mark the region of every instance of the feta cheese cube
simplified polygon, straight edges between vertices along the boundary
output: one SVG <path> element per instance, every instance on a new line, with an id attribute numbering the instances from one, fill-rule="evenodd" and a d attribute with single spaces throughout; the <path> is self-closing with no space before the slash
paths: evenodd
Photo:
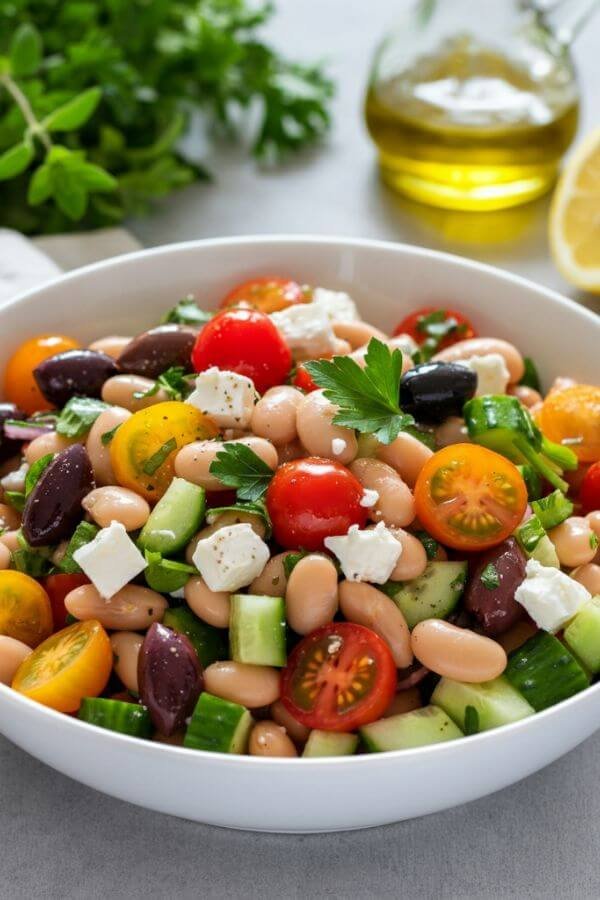
<path id="1" fill-rule="evenodd" d="M 74 552 L 73 558 L 104 599 L 109 599 L 144 570 L 147 566 L 146 560 L 129 536 L 124 526 L 120 522 L 112 521 L 110 525 L 100 530 L 94 539 Z"/>
<path id="2" fill-rule="evenodd" d="M 344 575 L 350 581 L 363 581 L 381 584 L 388 580 L 402 552 L 402 546 L 382 521 L 373 529 L 360 530 L 358 525 L 352 525 L 346 535 L 327 537 L 324 542 L 325 546 L 335 554 L 339 561 Z"/>
<path id="3" fill-rule="evenodd" d="M 362 497 L 360 501 L 360 505 L 366 508 L 370 508 L 376 504 L 379 498 L 379 492 L 375 490 L 367 489 L 365 487 Z"/>
<path id="4" fill-rule="evenodd" d="M 505 394 L 510 377 L 504 358 L 499 354 L 493 353 L 481 356 L 476 356 L 463 360 L 457 360 L 457 364 L 466 367 L 477 374 L 477 382 L 476 397 L 490 394 Z"/>
<path id="5" fill-rule="evenodd" d="M 195 389 L 186 401 L 208 415 L 219 428 L 245 428 L 250 424 L 256 395 L 256 390 L 251 379 L 233 372 L 212 367 L 197 375 Z"/>
<path id="6" fill-rule="evenodd" d="M 331 444 L 331 449 L 334 456 L 338 456 L 344 453 L 347 447 L 347 443 L 344 439 L 340 438 L 333 438 Z"/>
<path id="7" fill-rule="evenodd" d="M 262 571 L 269 559 L 270 553 L 268 546 L 254 531 L 248 523 L 240 523 L 220 528 L 207 538 L 199 541 L 193 556 L 193 561 L 210 590 L 234 592 L 251 583 Z"/>
<path id="8" fill-rule="evenodd" d="M 320 287 L 316 287 L 313 292 L 313 298 L 312 303 L 322 307 L 326 312 L 330 321 L 345 322 L 357 321 L 360 319 L 356 305 L 350 296 L 345 292 L 334 291 Z"/>
<path id="9" fill-rule="evenodd" d="M 294 305 L 280 311 L 271 314 L 270 318 L 280 332 L 293 353 L 295 359 L 304 359 L 315 358 L 333 352 L 337 344 L 328 313 L 324 306 L 312 303 Z"/>
<path id="10" fill-rule="evenodd" d="M 591 595 L 584 586 L 574 580 L 557 568 L 544 566 L 535 560 L 529 559 L 526 566 L 526 578 L 516 590 L 515 598 L 524 608 L 540 629 L 554 633 L 561 629 L 577 612 L 584 603 L 591 599 Z"/>

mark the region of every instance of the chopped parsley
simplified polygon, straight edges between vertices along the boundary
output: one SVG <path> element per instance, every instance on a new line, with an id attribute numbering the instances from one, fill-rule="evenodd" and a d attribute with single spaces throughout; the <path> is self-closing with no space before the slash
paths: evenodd
<path id="1" fill-rule="evenodd" d="M 237 489 L 237 499 L 254 502 L 258 501 L 264 496 L 274 472 L 257 454 L 244 444 L 239 442 L 226 442 L 217 454 L 210 466 L 209 470 L 223 485 Z"/>
<path id="2" fill-rule="evenodd" d="M 197 326 L 202 326 L 212 318 L 213 313 L 207 312 L 199 308 L 193 296 L 189 295 L 180 300 L 173 308 L 164 315 L 161 321 L 162 324 L 173 323 Z"/>
<path id="3" fill-rule="evenodd" d="M 175 438 L 171 438 L 166 442 L 153 454 L 148 458 L 142 467 L 143 472 L 148 475 L 153 475 L 157 470 L 165 461 L 171 452 L 172 452 L 178 447 Z"/>
<path id="4" fill-rule="evenodd" d="M 480 580 L 486 589 L 493 590 L 499 587 L 500 579 L 496 568 L 493 563 L 488 563 L 481 572 L 480 576 Z"/>

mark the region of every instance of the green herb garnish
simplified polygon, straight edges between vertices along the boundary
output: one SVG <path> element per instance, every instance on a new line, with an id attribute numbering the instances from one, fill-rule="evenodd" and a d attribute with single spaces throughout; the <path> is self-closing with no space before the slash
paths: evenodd
<path id="1" fill-rule="evenodd" d="M 143 472 L 148 475 L 153 475 L 157 470 L 165 461 L 171 452 L 173 452 L 177 447 L 176 438 L 171 438 L 166 442 L 153 454 L 146 461 L 142 467 Z"/>
<path id="2" fill-rule="evenodd" d="M 212 507 L 207 511 L 206 520 L 208 524 L 212 524 L 218 516 L 224 513 L 230 512 L 255 515 L 260 517 L 266 525 L 266 536 L 267 540 L 271 535 L 271 521 L 267 510 L 264 501 L 260 500 L 255 502 L 241 502 L 226 506 L 220 507 Z"/>
<path id="3" fill-rule="evenodd" d="M 486 589 L 493 590 L 499 587 L 500 579 L 496 568 L 493 563 L 488 563 L 481 572 L 480 576 L 480 580 Z"/>
<path id="4" fill-rule="evenodd" d="M 12 491 L 5 491 L 4 498 L 11 506 L 19 512 L 23 512 L 26 500 L 26 496 L 24 492 Z"/>
<path id="5" fill-rule="evenodd" d="M 519 382 L 520 385 L 529 387 L 539 392 L 541 391 L 541 384 L 537 368 L 533 360 L 529 357 L 524 357 L 523 361 L 525 369 L 522 377 Z"/>
<path id="6" fill-rule="evenodd" d="M 309 555 L 309 551 L 302 550 L 295 552 L 291 552 L 286 555 L 283 560 L 283 565 L 286 578 L 288 580 L 296 565 L 305 557 Z"/>
<path id="7" fill-rule="evenodd" d="M 31 492 L 39 480 L 44 471 L 54 458 L 54 454 L 50 453 L 43 456 L 31 465 L 26 475 L 25 484 L 25 496 L 27 497 Z"/>
<path id="8" fill-rule="evenodd" d="M 177 305 L 167 312 L 161 319 L 162 324 L 174 323 L 187 325 L 200 326 L 204 325 L 213 317 L 214 313 L 205 311 L 199 308 L 194 298 L 190 295 L 179 301 Z"/>
<path id="9" fill-rule="evenodd" d="M 416 330 L 426 338 L 419 346 L 417 362 L 426 362 L 438 351 L 443 340 L 448 337 L 462 338 L 467 331 L 467 323 L 459 323 L 454 316 L 449 315 L 445 309 L 439 309 L 430 313 L 420 316 L 416 323 Z"/>
<path id="10" fill-rule="evenodd" d="M 237 499 L 255 502 L 263 497 L 274 474 L 273 470 L 253 451 L 243 443 L 235 442 L 229 442 L 224 444 L 209 467 L 209 472 L 215 476 L 223 485 L 237 489 Z"/>
<path id="11" fill-rule="evenodd" d="M 87 433 L 101 413 L 110 407 L 100 399 L 84 397 L 73 397 L 67 403 L 59 414 L 56 424 L 56 431 L 61 435 L 72 438 L 80 437 Z"/>
<path id="12" fill-rule="evenodd" d="M 413 533 L 420 541 L 425 549 L 428 561 L 431 561 L 435 559 L 437 555 L 440 544 L 425 531 L 418 531 Z"/>
<path id="13" fill-rule="evenodd" d="M 565 521 L 574 512 L 574 504 L 567 498 L 563 492 L 557 489 L 547 496 L 534 501 L 531 504 L 532 509 L 539 519 L 544 529 L 547 531 Z"/>
<path id="14" fill-rule="evenodd" d="M 158 376 L 153 386 L 144 392 L 134 392 L 133 397 L 136 399 L 142 399 L 154 396 L 158 393 L 160 389 L 164 390 L 170 400 L 183 400 L 191 391 L 191 385 L 186 374 L 186 370 L 182 367 L 171 367 Z"/>
<path id="15" fill-rule="evenodd" d="M 66 574 L 79 574 L 83 571 L 73 558 L 73 554 L 82 547 L 92 541 L 96 536 L 99 530 L 97 526 L 85 521 L 81 521 L 77 526 L 73 534 L 70 539 L 62 559 L 58 565 L 59 570 Z"/>
<path id="16" fill-rule="evenodd" d="M 120 427 L 122 423 L 119 423 L 112 429 L 106 432 L 101 435 L 101 442 L 103 446 L 107 446 L 113 439 L 117 431 Z"/>
<path id="17" fill-rule="evenodd" d="M 149 587 L 161 593 L 170 593 L 180 590 L 187 582 L 192 575 L 198 574 L 196 568 L 185 563 L 173 560 L 166 559 L 158 552 L 146 550 L 144 555 L 148 565 L 144 572 L 144 576 Z"/>
<path id="18" fill-rule="evenodd" d="M 466 736 L 477 734 L 479 732 L 480 728 L 479 714 L 476 708 L 471 705 L 467 705 L 465 708 L 464 721 L 464 732 Z"/>

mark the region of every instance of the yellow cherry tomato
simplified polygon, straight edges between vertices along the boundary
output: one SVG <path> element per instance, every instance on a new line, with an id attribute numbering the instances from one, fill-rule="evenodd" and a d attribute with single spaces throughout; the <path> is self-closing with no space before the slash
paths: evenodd
<path id="1" fill-rule="evenodd" d="M 21 344 L 9 359 L 5 372 L 4 385 L 4 394 L 6 399 L 15 404 L 27 414 L 31 414 L 37 411 L 52 409 L 52 405 L 45 398 L 38 387 L 32 372 L 39 363 L 52 356 L 70 350 L 79 348 L 80 344 L 71 338 L 63 335 L 39 335 L 28 340 Z"/>
<path id="2" fill-rule="evenodd" d="M 14 570 L 1 570 L 0 575 L 0 634 L 12 637 L 34 648 L 51 634 L 53 625 L 52 611 L 48 594 L 36 580 L 25 574 Z"/>
<path id="3" fill-rule="evenodd" d="M 219 433 L 216 425 L 193 405 L 177 401 L 167 401 L 138 411 L 119 427 L 110 444 L 111 463 L 118 483 L 135 491 L 151 502 L 156 502 L 166 491 L 174 476 L 174 459 L 178 450 L 190 443 L 215 437 Z"/>
<path id="4" fill-rule="evenodd" d="M 538 418 L 538 424 L 544 434 L 551 440 L 571 448 L 581 462 L 593 462 L 600 459 L 600 387 L 583 384 L 576 385 L 552 392 L 545 399 Z"/>
<path id="5" fill-rule="evenodd" d="M 36 648 L 32 654 L 21 664 L 14 677 L 12 684 L 13 689 L 44 705 L 62 712 L 73 712 L 78 711 L 82 698 L 101 694 L 107 683 L 113 666 L 113 653 L 108 634 L 96 619 L 76 623 L 54 634 Z"/>

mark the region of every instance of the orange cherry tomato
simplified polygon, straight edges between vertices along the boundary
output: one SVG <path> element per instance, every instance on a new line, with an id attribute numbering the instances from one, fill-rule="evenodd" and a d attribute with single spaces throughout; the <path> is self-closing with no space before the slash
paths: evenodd
<path id="1" fill-rule="evenodd" d="M 464 443 L 451 445 L 435 453 L 427 462 L 419 474 L 414 491 L 416 513 L 425 530 L 444 545 L 460 550 L 474 551 L 497 545 L 510 535 L 523 518 L 527 504 L 527 491 L 524 481 L 515 465 L 504 457 L 486 448 Z"/>
<path id="2" fill-rule="evenodd" d="M 219 433 L 216 425 L 200 411 L 190 404 L 177 401 L 167 401 L 138 411 L 119 427 L 110 445 L 111 463 L 118 483 L 139 493 L 152 503 L 158 501 L 168 488 L 174 476 L 174 457 L 180 448 L 192 442 L 215 437 Z"/>
<path id="3" fill-rule="evenodd" d="M 39 389 L 33 376 L 33 370 L 44 360 L 59 353 L 79 348 L 80 344 L 71 338 L 63 335 L 39 335 L 28 340 L 21 344 L 9 359 L 5 372 L 4 383 L 4 394 L 6 399 L 15 404 L 27 414 L 52 408 Z"/>
<path id="4" fill-rule="evenodd" d="M 237 286 L 229 292 L 220 304 L 221 308 L 240 307 L 252 308 L 268 314 L 299 303 L 309 302 L 311 298 L 311 290 L 291 280 L 274 276 L 266 276 L 247 281 Z"/>
<path id="5" fill-rule="evenodd" d="M 12 637 L 34 648 L 43 641 L 52 633 L 53 625 L 52 610 L 48 594 L 36 580 L 26 574 L 12 570 L 1 570 L 0 575 L 0 634 Z"/>
<path id="6" fill-rule="evenodd" d="M 65 713 L 77 712 L 83 697 L 97 696 L 103 691 L 108 681 L 113 666 L 113 653 L 108 634 L 96 619 L 76 623 L 54 634 L 41 644 L 21 665 L 14 676 L 12 688 L 44 705 Z"/>
<path id="7" fill-rule="evenodd" d="M 554 441 L 571 448 L 581 462 L 594 462 L 600 459 L 600 387 L 583 384 L 576 385 L 552 392 L 546 397 L 539 413 L 538 424 L 545 436 Z"/>

